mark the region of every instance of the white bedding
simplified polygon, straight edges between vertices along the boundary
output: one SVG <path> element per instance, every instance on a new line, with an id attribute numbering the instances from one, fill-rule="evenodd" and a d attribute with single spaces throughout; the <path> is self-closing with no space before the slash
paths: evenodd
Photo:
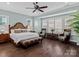
<path id="1" fill-rule="evenodd" d="M 25 32 L 21 33 L 12 33 L 10 34 L 10 38 L 13 39 L 16 44 L 20 41 L 26 39 L 39 38 L 39 34 L 37 33 L 28 32 Z"/>

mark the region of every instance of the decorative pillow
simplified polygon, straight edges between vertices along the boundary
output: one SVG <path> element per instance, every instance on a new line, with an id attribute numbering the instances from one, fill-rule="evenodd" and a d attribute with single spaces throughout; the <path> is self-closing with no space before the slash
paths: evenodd
<path id="1" fill-rule="evenodd" d="M 65 30 L 64 35 L 69 35 L 69 32 L 66 32 Z"/>
<path id="2" fill-rule="evenodd" d="M 14 33 L 14 29 L 11 29 L 11 33 Z"/>

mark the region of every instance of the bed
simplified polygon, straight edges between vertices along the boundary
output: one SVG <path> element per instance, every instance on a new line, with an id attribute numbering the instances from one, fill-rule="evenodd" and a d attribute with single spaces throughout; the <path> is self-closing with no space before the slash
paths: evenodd
<path id="1" fill-rule="evenodd" d="M 33 32 L 27 31 L 27 27 L 29 26 L 25 26 L 21 23 L 20 22 L 16 23 L 14 26 L 10 26 L 9 24 L 9 30 L 11 42 L 16 46 L 20 46 L 27 47 L 31 45 L 33 45 L 37 43 L 42 42 L 42 38 L 40 36 L 39 38 L 39 34 L 35 32 Z"/>

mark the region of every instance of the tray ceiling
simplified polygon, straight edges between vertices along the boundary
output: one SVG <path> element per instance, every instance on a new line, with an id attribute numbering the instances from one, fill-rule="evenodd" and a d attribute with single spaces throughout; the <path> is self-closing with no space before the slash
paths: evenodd
<path id="1" fill-rule="evenodd" d="M 9 11 L 18 13 L 30 16 L 38 16 L 44 13 L 55 10 L 60 8 L 64 8 L 62 7 L 66 8 L 64 6 L 68 4 L 74 4 L 72 3 L 57 2 L 39 2 L 38 4 L 39 6 L 43 6 L 47 5 L 49 7 L 45 9 L 41 9 L 45 12 L 41 12 L 37 10 L 34 14 L 32 11 L 34 10 L 32 9 L 26 9 L 26 7 L 32 7 L 33 8 L 34 6 L 32 2 L 0 2 L 0 9 L 6 10 Z"/>

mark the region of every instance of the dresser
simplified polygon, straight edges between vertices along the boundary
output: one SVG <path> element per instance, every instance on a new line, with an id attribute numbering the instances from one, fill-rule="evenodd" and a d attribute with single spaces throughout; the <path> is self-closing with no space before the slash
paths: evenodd
<path id="1" fill-rule="evenodd" d="M 7 42 L 9 42 L 10 38 L 9 40 L 10 37 L 9 34 L 0 34 L 0 43 Z"/>

